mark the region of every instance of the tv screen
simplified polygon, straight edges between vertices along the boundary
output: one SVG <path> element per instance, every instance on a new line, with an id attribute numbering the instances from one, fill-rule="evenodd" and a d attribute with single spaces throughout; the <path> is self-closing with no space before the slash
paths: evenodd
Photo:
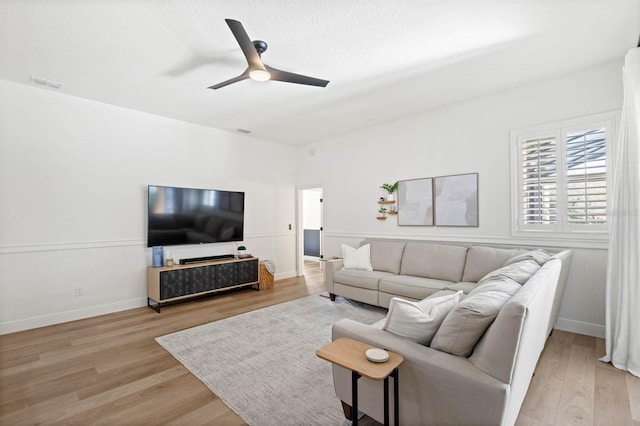
<path id="1" fill-rule="evenodd" d="M 148 220 L 147 247 L 226 242 L 243 240 L 244 206 L 244 192 L 238 192 L 204 189 L 180 188 L 149 185 L 148 190 Z"/>

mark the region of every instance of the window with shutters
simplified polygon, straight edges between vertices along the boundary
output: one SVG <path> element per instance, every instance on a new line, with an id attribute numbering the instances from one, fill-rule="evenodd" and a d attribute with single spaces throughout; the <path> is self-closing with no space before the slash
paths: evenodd
<path id="1" fill-rule="evenodd" d="M 512 234 L 520 236 L 535 235 L 546 233 L 561 237 L 566 233 L 575 237 L 582 235 L 587 238 L 607 238 L 607 205 L 608 183 L 607 172 L 610 167 L 610 142 L 614 134 L 615 113 L 608 113 L 532 128 L 511 131 L 513 200 L 512 207 Z"/>

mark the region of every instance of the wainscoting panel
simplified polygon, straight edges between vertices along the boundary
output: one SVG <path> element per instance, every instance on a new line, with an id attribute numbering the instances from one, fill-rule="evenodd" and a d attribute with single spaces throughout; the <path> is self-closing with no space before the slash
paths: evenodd
<path id="1" fill-rule="evenodd" d="M 125 240 L 120 241 L 22 245 L 0 247 L 0 334 L 5 334 L 119 311 L 139 307 L 146 306 L 146 267 L 151 264 L 151 251 L 143 240 Z M 276 280 L 295 276 L 295 232 L 248 234 L 242 244 L 246 245 L 250 253 L 260 258 L 273 260 L 276 266 Z M 176 259 L 230 253 L 235 253 L 236 243 L 193 246 L 179 246 L 167 248 L 167 253 Z"/>
<path id="2" fill-rule="evenodd" d="M 605 310 L 605 298 L 607 249 L 599 247 L 584 247 L 580 244 L 576 247 L 569 243 L 563 247 L 554 242 L 552 249 L 569 248 L 573 251 L 572 264 L 559 315 L 555 328 L 576 333 L 604 338 Z M 341 256 L 341 246 L 342 242 L 357 248 L 366 237 L 351 233 L 334 233 L 325 233 L 325 257 Z M 545 247 L 544 242 L 520 241 L 516 243 L 507 238 L 485 238 L 476 237 L 471 239 L 466 243 L 459 238 L 450 241 L 452 244 L 469 244 L 501 246 L 534 247 Z M 404 236 L 377 235 L 372 237 L 380 239 L 394 239 L 405 240 Z M 430 241 L 420 240 L 415 241 L 436 242 L 447 242 L 442 239 Z"/>
<path id="3" fill-rule="evenodd" d="M 319 257 L 321 253 L 320 252 L 320 230 L 310 229 L 304 229 L 304 256 L 310 256 Z"/>
<path id="4" fill-rule="evenodd" d="M 562 303 L 556 328 L 576 333 L 605 338 L 605 300 L 606 290 L 607 250 L 575 248 L 571 269 Z"/>
<path id="5" fill-rule="evenodd" d="M 0 333 L 4 334 L 31 328 L 63 322 L 146 305 L 146 248 L 143 244 L 99 247 L 95 244 L 90 248 L 68 248 L 28 251 L 24 249 L 2 254 L 0 258 Z"/>

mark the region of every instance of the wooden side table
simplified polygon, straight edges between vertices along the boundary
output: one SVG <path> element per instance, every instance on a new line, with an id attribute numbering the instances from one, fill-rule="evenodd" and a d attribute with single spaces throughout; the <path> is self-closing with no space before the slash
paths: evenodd
<path id="1" fill-rule="evenodd" d="M 352 371 L 352 404 L 353 414 L 352 425 L 358 425 L 358 380 L 362 375 L 373 380 L 384 380 L 384 424 L 389 426 L 389 392 L 388 380 L 389 376 L 394 377 L 394 424 L 399 425 L 399 419 L 398 368 L 405 359 L 396 353 L 389 352 L 389 360 L 379 363 L 369 361 L 364 352 L 375 347 L 349 338 L 340 338 L 316 350 L 316 356 Z"/>

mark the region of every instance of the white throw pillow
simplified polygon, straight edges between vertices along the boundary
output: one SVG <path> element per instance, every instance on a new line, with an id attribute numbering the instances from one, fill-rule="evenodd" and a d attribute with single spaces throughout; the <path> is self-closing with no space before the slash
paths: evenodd
<path id="1" fill-rule="evenodd" d="M 394 297 L 390 300 L 389 310 L 382 329 L 390 332 L 410 339 L 418 343 L 428 345 L 431 341 L 438 330 L 442 322 L 449 312 L 458 303 L 463 292 L 458 290 L 458 292 L 436 297 L 430 297 L 418 302 L 413 302 Z"/>
<path id="2" fill-rule="evenodd" d="M 342 244 L 343 262 L 343 269 L 350 269 L 371 271 L 373 270 L 370 257 L 370 245 L 366 244 L 357 249 L 344 244 Z"/>

